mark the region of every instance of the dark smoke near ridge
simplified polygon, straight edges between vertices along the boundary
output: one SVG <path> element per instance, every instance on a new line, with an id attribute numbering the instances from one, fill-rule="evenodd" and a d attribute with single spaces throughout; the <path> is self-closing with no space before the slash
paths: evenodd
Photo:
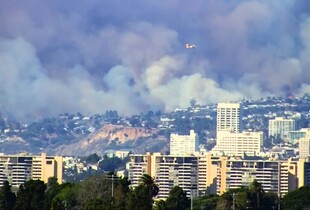
<path id="1" fill-rule="evenodd" d="M 200 104 L 237 100 L 243 98 L 257 98 L 276 95 L 282 96 L 288 94 L 301 95 L 310 91 L 310 4 L 308 0 L 243 0 L 179 0 L 159 1 L 153 0 L 103 1 L 99 0 L 79 1 L 34 1 L 0 0 L 0 110 L 13 116 L 17 119 L 34 119 L 66 112 L 81 112 L 85 114 L 102 113 L 108 110 L 116 110 L 125 115 L 137 113 L 151 109 L 168 111 L 178 107 L 187 107 L 193 98 Z M 185 49 L 185 43 L 195 44 L 197 48 Z"/>

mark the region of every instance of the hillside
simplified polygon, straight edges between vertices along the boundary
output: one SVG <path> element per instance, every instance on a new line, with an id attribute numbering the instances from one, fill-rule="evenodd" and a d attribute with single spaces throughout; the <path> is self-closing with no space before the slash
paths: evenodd
<path id="1" fill-rule="evenodd" d="M 104 125 L 97 131 L 84 138 L 77 142 L 67 145 L 62 145 L 56 149 L 56 153 L 66 155 L 83 155 L 87 154 L 96 153 L 100 154 L 109 149 L 131 149 L 137 152 L 141 152 L 150 151 L 156 149 L 161 150 L 166 147 L 168 143 L 168 139 L 166 137 L 158 135 L 158 129 L 151 129 L 132 127 L 120 125 Z"/>

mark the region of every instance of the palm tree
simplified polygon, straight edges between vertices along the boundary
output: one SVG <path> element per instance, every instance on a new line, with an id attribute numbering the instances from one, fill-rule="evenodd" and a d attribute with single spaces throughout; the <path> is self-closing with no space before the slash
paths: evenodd
<path id="1" fill-rule="evenodd" d="M 140 181 L 141 185 L 149 189 L 150 195 L 151 193 L 152 197 L 154 197 L 158 194 L 159 190 L 159 189 L 156 183 L 155 182 L 155 178 L 154 178 L 147 174 L 143 174 L 140 179 Z"/>

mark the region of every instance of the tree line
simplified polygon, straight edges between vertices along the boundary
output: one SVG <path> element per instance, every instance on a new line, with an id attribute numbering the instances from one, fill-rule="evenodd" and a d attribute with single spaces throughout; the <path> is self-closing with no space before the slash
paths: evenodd
<path id="1" fill-rule="evenodd" d="M 191 201 L 181 187 L 177 186 L 172 188 L 166 200 L 160 200 L 156 198 L 159 189 L 153 177 L 145 174 L 140 178 L 140 183 L 136 188 L 131 188 L 129 180 L 125 177 L 118 177 L 111 173 L 91 176 L 79 183 L 67 183 L 59 184 L 55 178 L 50 178 L 47 184 L 39 180 L 30 180 L 21 185 L 15 193 L 7 180 L 0 189 L 0 210 L 187 210 L 191 209 L 196 210 L 244 210 L 248 209 L 253 210 L 273 210 L 279 207 L 283 210 L 305 210 L 310 209 L 310 187 L 306 186 L 294 191 L 290 192 L 279 201 L 277 194 L 266 193 L 263 189 L 261 184 L 254 180 L 249 187 L 243 187 L 227 191 L 221 195 L 208 194 L 200 197 L 196 197 Z"/>

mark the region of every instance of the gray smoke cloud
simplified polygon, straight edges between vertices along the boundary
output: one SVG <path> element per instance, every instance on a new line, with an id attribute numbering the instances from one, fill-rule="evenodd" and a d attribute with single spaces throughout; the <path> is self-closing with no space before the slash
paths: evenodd
<path id="1" fill-rule="evenodd" d="M 301 95 L 310 91 L 309 59 L 310 55 L 310 3 L 306 0 L 277 0 L 273 1 L 261 0 L 197 0 L 193 1 L 173 0 L 163 2 L 152 0 L 105 1 L 95 0 L 75 2 L 57 0 L 53 1 L 0 1 L 0 110 L 20 120 L 31 120 L 49 116 L 54 116 L 64 112 L 80 112 L 85 114 L 102 113 L 108 110 L 116 110 L 125 115 L 138 113 L 148 110 L 158 110 L 169 111 L 179 107 L 188 107 L 192 98 L 199 104 L 204 104 L 238 100 L 242 98 L 257 98 L 276 95 L 284 96 L 288 94 Z M 198 48 L 186 49 L 185 43 L 195 44 Z"/>

